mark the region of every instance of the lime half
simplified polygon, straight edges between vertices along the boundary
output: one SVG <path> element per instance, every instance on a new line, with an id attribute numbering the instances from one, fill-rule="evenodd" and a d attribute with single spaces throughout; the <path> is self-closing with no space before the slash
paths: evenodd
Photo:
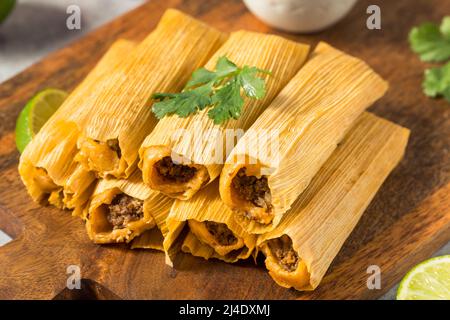
<path id="1" fill-rule="evenodd" d="M 401 282 L 397 294 L 397 300 L 450 300 L 450 255 L 436 257 L 425 261 L 411 269 Z"/>
<path id="2" fill-rule="evenodd" d="M 6 18 L 12 10 L 14 8 L 16 0 L 1 0 L 0 3 L 0 23 L 2 23 Z"/>
<path id="3" fill-rule="evenodd" d="M 21 112 L 16 123 L 16 144 L 19 151 L 22 153 L 26 146 L 51 116 L 59 107 L 67 97 L 67 93 L 61 90 L 49 88 L 42 91 L 37 94 L 29 101 Z"/>

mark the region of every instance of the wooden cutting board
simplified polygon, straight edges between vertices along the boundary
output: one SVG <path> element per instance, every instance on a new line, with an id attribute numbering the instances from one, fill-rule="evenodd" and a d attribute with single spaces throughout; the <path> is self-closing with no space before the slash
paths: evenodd
<path id="1" fill-rule="evenodd" d="M 389 177 L 336 258 L 319 288 L 313 292 L 301 293 L 279 287 L 271 279 L 262 266 L 256 267 L 249 261 L 231 265 L 216 261 L 207 261 L 182 254 L 176 261 L 176 270 L 165 266 L 163 253 L 142 250 L 132 251 L 121 245 L 101 246 L 91 244 L 85 233 L 83 223 L 66 212 L 48 207 L 40 207 L 30 200 L 20 180 L 17 170 L 19 155 L 15 148 L 14 137 L 15 120 L 27 100 L 36 92 L 44 88 L 53 87 L 70 90 L 87 74 L 112 42 L 119 38 L 140 40 L 152 30 L 167 7 L 176 7 L 224 31 L 242 29 L 283 34 L 270 29 L 248 12 L 240 0 L 188 0 L 154 0 L 117 19 L 69 46 L 52 54 L 0 86 L 0 228 L 12 236 L 15 240 L 0 248 L 0 298 L 111 298 L 146 299 L 354 299 L 379 297 L 398 281 L 413 265 L 427 258 L 450 239 L 450 105 L 444 101 L 427 99 L 422 93 L 421 84 L 425 65 L 409 50 L 407 36 L 412 26 L 428 20 L 439 22 L 445 13 L 450 13 L 450 2 L 417 0 L 412 5 L 410 0 L 378 1 L 382 11 L 382 30 L 367 30 L 366 25 L 366 7 L 374 1 L 361 1 L 343 21 L 326 31 L 310 36 L 283 35 L 289 38 L 315 45 L 319 40 L 323 40 L 366 61 L 390 83 L 389 93 L 370 110 L 375 113 L 411 129 L 412 135 L 405 159 Z M 68 265 L 80 265 L 83 282 L 82 290 L 65 290 Z M 367 267 L 376 264 L 381 268 L 381 290 L 367 290 Z"/>

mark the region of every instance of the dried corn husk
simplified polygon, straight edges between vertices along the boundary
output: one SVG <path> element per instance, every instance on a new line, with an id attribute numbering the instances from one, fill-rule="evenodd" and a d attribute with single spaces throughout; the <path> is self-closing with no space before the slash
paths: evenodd
<path id="1" fill-rule="evenodd" d="M 77 151 L 76 143 L 79 135 L 79 131 L 75 124 L 71 121 L 72 117 L 80 117 L 80 106 L 85 96 L 89 94 L 92 86 L 98 78 L 107 73 L 122 61 L 124 56 L 134 48 L 135 43 L 125 40 L 118 40 L 111 47 L 95 67 L 68 97 L 55 113 L 46 123 L 26 148 L 21 156 L 19 166 L 19 172 L 24 183 L 33 200 L 40 202 L 46 200 L 51 204 L 61 208 L 76 209 L 74 213 L 78 214 L 92 193 L 96 180 L 93 174 L 84 170 L 80 165 L 73 161 Z"/>
<path id="2" fill-rule="evenodd" d="M 153 129 L 156 124 L 157 120 L 152 114 L 150 96 L 156 92 L 179 91 L 195 69 L 204 64 L 225 39 L 224 34 L 191 17 L 170 8 L 164 14 L 155 30 L 137 46 L 120 66 L 111 71 L 108 75 L 98 80 L 91 92 L 82 102 L 89 115 L 76 123 L 82 132 L 77 144 L 80 150 L 76 158 L 85 168 L 96 173 L 100 177 L 128 178 L 135 169 L 138 157 L 138 150 L 144 139 Z"/>
<path id="3" fill-rule="evenodd" d="M 162 197 L 161 202 L 162 206 L 161 209 L 155 210 L 154 207 L 154 203 L 151 201 L 144 201 L 144 209 L 151 214 L 154 221 L 157 227 L 146 231 L 142 234 L 134 239 L 131 246 L 132 249 L 153 249 L 161 251 L 164 251 L 163 242 L 165 237 L 168 233 L 166 222 L 168 216 L 174 200 L 159 194 L 158 197 Z M 156 191 L 152 193 L 157 194 Z M 172 255 L 176 254 L 174 251 Z"/>
<path id="4" fill-rule="evenodd" d="M 152 229 L 145 231 L 139 236 L 134 239 L 131 244 L 131 248 L 134 249 L 151 249 L 160 251 L 164 251 L 163 245 L 164 237 L 160 229 L 158 228 L 152 228 Z"/>
<path id="5" fill-rule="evenodd" d="M 266 256 L 266 265 L 272 278 L 280 285 L 286 287 L 293 287 L 299 290 L 311 290 L 316 288 L 325 274 L 329 266 L 387 176 L 399 162 L 403 156 L 409 135 L 409 130 L 368 113 L 364 113 L 314 178 L 303 194 L 293 203 L 292 207 L 283 218 L 282 222 L 271 232 L 261 235 L 258 239 L 258 247 Z M 282 267 L 279 260 L 273 250 L 271 241 L 291 242 L 291 246 L 298 258 L 298 263 L 296 269 L 289 272 Z"/>
<path id="6" fill-rule="evenodd" d="M 186 236 L 180 240 L 182 250 L 195 256 L 199 256 L 206 259 L 215 258 L 228 262 L 234 262 L 240 259 L 246 259 L 251 255 L 255 247 L 256 241 L 256 236 L 247 234 L 235 221 L 229 209 L 221 200 L 218 191 L 218 180 L 197 193 L 188 201 L 175 200 L 166 221 L 166 227 L 168 231 L 165 235 L 164 246 L 167 255 L 166 261 L 171 265 L 175 253 L 171 250 L 178 240 L 182 230 L 185 226 L 188 230 Z M 220 224 L 227 233 L 232 234 L 235 240 L 228 243 L 221 242 L 207 227 L 206 222 L 211 223 L 216 227 Z"/>
<path id="7" fill-rule="evenodd" d="M 309 46 L 293 42 L 277 36 L 244 31 L 233 32 L 227 41 L 211 58 L 204 67 L 210 70 L 214 69 L 219 57 L 225 56 L 241 67 L 248 65 L 271 71 L 273 75 L 266 77 L 266 96 L 261 100 L 247 99 L 240 117 L 236 120 L 230 120 L 220 125 L 215 125 L 212 120 L 208 117 L 206 109 L 186 118 L 181 118 L 176 115 L 168 116 L 160 120 L 153 131 L 145 140 L 140 149 L 140 166 L 143 172 L 143 179 L 152 189 L 160 191 L 171 197 L 183 200 L 191 198 L 202 186 L 218 177 L 227 154 L 234 146 L 234 136 L 229 137 L 227 146 L 225 141 L 227 129 L 246 130 L 256 119 L 303 64 L 308 54 Z M 197 169 L 196 175 L 187 182 L 171 181 L 160 176 L 155 168 L 155 164 L 165 157 L 171 157 L 174 162 L 187 164 Z"/>
<path id="8" fill-rule="evenodd" d="M 297 197 L 303 192 L 317 172 L 334 150 L 358 116 L 375 101 L 383 96 L 389 85 L 368 66 L 362 61 L 333 48 L 325 43 L 320 43 L 315 50 L 313 56 L 246 133 L 229 156 L 221 174 L 220 185 L 220 193 L 223 200 L 235 213 L 236 217 L 245 230 L 251 233 L 262 233 L 272 230 L 278 223 Z M 270 192 L 266 192 L 264 198 L 259 198 L 254 201 L 245 200 L 233 185 L 233 180 L 243 167 L 246 175 L 267 178 Z"/>

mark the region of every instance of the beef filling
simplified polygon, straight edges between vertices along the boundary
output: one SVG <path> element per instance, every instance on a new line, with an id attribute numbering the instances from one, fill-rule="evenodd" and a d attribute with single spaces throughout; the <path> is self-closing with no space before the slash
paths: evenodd
<path id="1" fill-rule="evenodd" d="M 206 221 L 205 224 L 206 227 L 212 236 L 217 240 L 220 245 L 227 246 L 235 244 L 237 242 L 237 238 L 234 235 L 229 229 L 226 224 L 222 223 L 218 223 L 209 221 Z"/>
<path id="2" fill-rule="evenodd" d="M 197 170 L 196 168 L 185 165 L 175 164 L 169 156 L 167 156 L 155 163 L 155 167 L 157 171 L 160 175 L 166 179 L 171 181 L 184 183 L 188 181 L 193 178 Z"/>
<path id="3" fill-rule="evenodd" d="M 114 229 L 118 229 L 125 228 L 129 222 L 141 219 L 143 216 L 143 201 L 129 196 L 124 194 L 120 194 L 115 197 L 110 205 L 108 205 L 109 211 L 107 216 L 107 220 L 112 224 Z"/>
<path id="4" fill-rule="evenodd" d="M 270 189 L 268 185 L 268 181 L 266 176 L 262 176 L 260 179 L 255 176 L 246 176 L 246 168 L 241 168 L 233 179 L 232 182 L 232 186 L 242 198 L 253 203 L 256 206 L 264 208 L 270 210 L 272 206 L 271 203 L 271 196 Z"/>
<path id="5" fill-rule="evenodd" d="M 297 253 L 293 249 L 292 244 L 292 240 L 288 236 L 284 235 L 282 237 L 275 239 L 269 241 L 269 247 L 272 253 L 277 259 L 281 267 L 288 272 L 292 272 L 296 270 L 298 266 L 299 259 Z"/>

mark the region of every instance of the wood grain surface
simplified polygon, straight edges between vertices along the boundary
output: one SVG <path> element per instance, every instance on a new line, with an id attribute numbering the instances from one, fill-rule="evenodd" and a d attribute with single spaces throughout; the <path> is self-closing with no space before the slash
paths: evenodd
<path id="1" fill-rule="evenodd" d="M 329 30 L 309 36 L 300 36 L 278 32 L 265 25 L 248 12 L 240 0 L 153 0 L 90 34 L 79 41 L 54 53 L 0 86 L 0 228 L 12 236 L 15 240 L 0 248 L 0 298 L 50 299 L 87 298 L 160 299 L 352 299 L 379 297 L 401 278 L 413 265 L 427 258 L 450 239 L 450 107 L 445 101 L 428 99 L 422 94 L 421 83 L 426 66 L 410 50 L 406 39 L 411 27 L 425 21 L 440 21 L 444 15 L 450 13 L 450 2 L 437 0 L 360 1 L 347 17 Z M 17 170 L 19 155 L 15 148 L 14 137 L 15 119 L 27 100 L 37 91 L 50 86 L 70 90 L 84 77 L 113 41 L 119 38 L 139 40 L 152 30 L 167 7 L 176 7 L 224 31 L 243 29 L 281 34 L 289 38 L 315 45 L 320 40 L 326 41 L 339 48 L 365 60 L 390 83 L 389 93 L 370 110 L 375 113 L 411 129 L 412 133 L 406 157 L 385 183 L 338 255 L 319 288 L 313 292 L 302 293 L 278 287 L 270 278 L 262 266 L 256 267 L 248 261 L 232 265 L 216 261 L 207 261 L 182 254 L 176 261 L 176 270 L 166 267 L 162 253 L 140 250 L 127 250 L 123 245 L 101 246 L 91 244 L 85 233 L 83 223 L 66 212 L 48 207 L 41 207 L 32 202 L 21 182 Z M 80 265 L 84 290 L 76 293 L 65 290 L 67 277 L 66 270 L 69 265 Z M 366 9 L 369 4 L 378 4 L 382 11 L 382 30 L 368 30 L 366 26 Z M 367 267 L 374 264 L 380 266 L 382 273 L 382 288 L 378 290 L 367 290 Z"/>

